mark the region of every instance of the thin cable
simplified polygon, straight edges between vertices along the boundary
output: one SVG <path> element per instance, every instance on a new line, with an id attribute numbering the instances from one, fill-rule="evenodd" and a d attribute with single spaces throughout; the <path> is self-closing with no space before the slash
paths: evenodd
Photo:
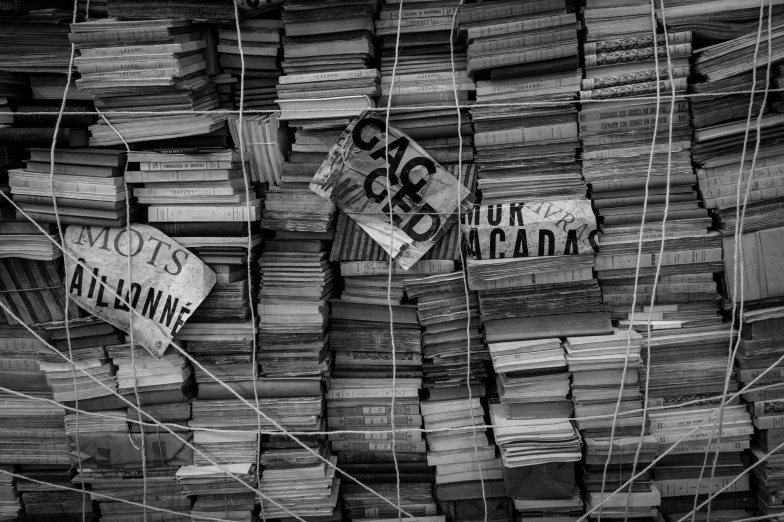
<path id="1" fill-rule="evenodd" d="M 396 382 L 396 351 L 394 329 L 394 321 L 391 294 L 391 288 L 394 263 L 393 255 L 389 255 L 387 289 L 387 302 L 390 320 L 389 324 L 390 332 L 392 368 L 392 393 L 390 411 L 391 443 L 392 457 L 395 468 L 396 483 L 397 513 L 398 522 L 402 521 L 400 508 L 401 500 L 400 474 L 396 451 L 395 422 Z M 386 188 L 388 196 L 390 231 L 389 235 L 390 247 L 390 252 L 392 251 L 394 242 L 394 228 L 392 194 L 390 183 L 389 142 L 389 119 L 396 73 L 399 57 L 399 47 L 402 24 L 402 16 L 404 0 L 399 1 L 394 59 L 385 117 L 385 140 L 384 157 L 386 165 Z"/>
<path id="2" fill-rule="evenodd" d="M 246 200 L 247 218 L 246 222 L 248 229 L 246 264 L 247 288 L 251 314 L 251 322 L 254 326 L 254 334 L 252 340 L 252 379 L 255 403 L 257 411 L 259 411 L 259 403 L 258 390 L 256 384 L 258 379 L 257 348 L 256 333 L 261 325 L 256 326 L 256 317 L 253 294 L 251 266 L 253 243 L 251 231 L 252 224 L 251 213 L 251 201 L 248 174 L 245 162 L 245 155 L 243 139 L 243 129 L 245 82 L 245 61 L 240 23 L 238 2 L 234 2 L 234 13 L 239 53 L 241 65 L 239 111 L 238 115 L 237 134 Z M 259 440 L 257 443 L 256 466 L 256 479 L 257 483 L 261 488 L 260 451 Z M 266 521 L 264 503 L 260 501 L 262 521 Z M 257 430 L 261 432 L 261 415 L 257 412 Z"/>

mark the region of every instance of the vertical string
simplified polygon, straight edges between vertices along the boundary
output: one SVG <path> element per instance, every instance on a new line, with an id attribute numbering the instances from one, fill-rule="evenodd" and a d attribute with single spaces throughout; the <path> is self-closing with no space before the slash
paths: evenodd
<path id="1" fill-rule="evenodd" d="M 390 331 L 392 367 L 392 393 L 390 411 L 391 443 L 392 457 L 395 468 L 397 507 L 397 518 L 399 522 L 401 518 L 400 506 L 401 502 L 400 474 L 396 451 L 395 416 L 396 388 L 396 351 L 394 329 L 394 322 L 391 292 L 394 259 L 391 254 L 393 245 L 394 234 L 393 207 L 390 195 L 388 204 L 389 208 L 390 232 L 389 236 L 390 242 L 390 249 L 388 269 L 387 292 L 387 299 L 390 321 Z M 385 146 L 384 150 L 386 167 L 386 184 L 387 194 L 391 195 L 389 153 L 389 122 L 394 85 L 399 56 L 399 47 L 402 22 L 402 16 L 404 0 L 400 0 L 398 12 L 394 59 L 385 117 Z"/>
<path id="2" fill-rule="evenodd" d="M 60 108 L 56 119 L 50 152 L 50 186 L 55 219 L 61 243 L 64 250 L 64 237 L 62 224 L 60 219 L 54 181 L 57 138 L 65 109 L 72 76 L 75 51 L 75 44 L 72 43 L 64 90 Z M 64 310 L 64 322 L 69 358 L 73 361 L 73 355 L 69 321 L 70 301 L 67 282 L 68 278 L 66 271 L 64 291 L 65 295 Z M 81 472 L 81 455 L 79 437 L 78 387 L 75 367 L 72 362 L 71 366 L 75 397 L 75 405 L 77 409 L 75 419 L 76 444 L 77 456 L 77 466 Z M 82 522 L 86 522 L 86 516 L 85 505 L 87 498 L 83 476 L 80 471 L 80 479 L 82 491 Z M 78 21 L 78 0 L 74 0 L 72 20 L 73 25 Z"/>
<path id="3" fill-rule="evenodd" d="M 251 230 L 252 226 L 249 179 L 245 161 L 243 138 L 244 99 L 245 91 L 245 60 L 241 32 L 238 3 L 234 1 L 234 13 L 241 67 L 240 84 L 240 93 L 238 113 L 237 136 L 241 160 L 246 201 L 248 234 L 246 264 L 246 270 L 251 317 L 251 322 L 253 326 L 252 347 L 252 384 L 257 415 L 257 440 L 255 462 L 255 474 L 257 486 L 261 491 L 260 468 L 260 446 L 261 418 L 257 385 L 257 347 L 256 334 L 257 330 L 253 296 L 251 263 L 252 259 L 252 237 Z M 262 520 L 266 520 L 263 504 L 260 500 Z"/>
<path id="4" fill-rule="evenodd" d="M 452 16 L 450 40 L 450 60 L 452 76 L 453 90 L 455 98 L 458 138 L 458 188 L 456 192 L 456 203 L 458 218 L 456 225 L 458 229 L 458 252 L 462 261 L 461 273 L 465 296 L 467 320 L 466 325 L 466 351 L 467 359 L 466 380 L 468 391 L 468 406 L 471 416 L 472 431 L 475 453 L 478 465 L 484 512 L 483 522 L 488 522 L 488 513 L 486 491 L 481 461 L 476 436 L 475 420 L 472 403 L 471 370 L 471 336 L 470 332 L 471 322 L 470 295 L 465 271 L 466 265 L 462 242 L 462 232 L 459 228 L 462 220 L 462 211 L 461 188 L 463 172 L 462 156 L 463 150 L 462 117 L 458 93 L 454 57 L 454 43 L 457 15 L 465 0 L 460 0 Z"/>

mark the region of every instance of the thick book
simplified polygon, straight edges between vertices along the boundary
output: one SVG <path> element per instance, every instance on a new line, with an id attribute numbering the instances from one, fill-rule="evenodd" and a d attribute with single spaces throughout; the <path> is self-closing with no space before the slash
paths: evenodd
<path id="1" fill-rule="evenodd" d="M 607 335 L 613 332 L 609 312 L 588 312 L 586 313 L 575 313 L 490 320 L 484 323 L 486 343 L 493 343 L 562 337 L 596 335 Z"/>

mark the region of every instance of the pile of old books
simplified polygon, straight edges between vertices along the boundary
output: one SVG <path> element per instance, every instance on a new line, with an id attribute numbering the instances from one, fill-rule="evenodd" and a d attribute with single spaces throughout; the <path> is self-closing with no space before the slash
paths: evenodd
<path id="1" fill-rule="evenodd" d="M 0 519 L 5 520 L 14 520 L 21 511 L 22 507 L 21 503 L 14 484 L 15 480 L 12 474 L 14 471 L 14 466 L 0 466 Z"/>
<path id="2" fill-rule="evenodd" d="M 84 513 L 89 520 L 94 516 L 93 505 L 90 499 L 89 492 L 73 491 L 82 489 L 81 484 L 72 484 L 72 478 L 74 474 L 70 465 L 49 465 L 45 464 L 36 466 L 22 467 L 18 473 L 24 477 L 17 479 L 16 489 L 20 494 L 25 510 L 25 519 L 34 522 L 44 522 L 55 518 L 60 521 L 71 522 L 76 522 L 83 519 Z"/>
<path id="3" fill-rule="evenodd" d="M 500 1 L 465 5 L 459 13 L 460 28 L 468 33 L 468 74 L 477 81 L 476 107 L 471 110 L 475 133 L 476 161 L 480 171 L 479 186 L 485 204 L 543 199 L 566 199 L 585 196 L 585 188 L 574 153 L 579 147 L 576 112 L 573 102 L 577 97 L 580 81 L 577 34 L 579 25 L 574 14 L 568 12 L 566 2 L 549 2 L 545 3 Z"/>
<path id="4" fill-rule="evenodd" d="M 122 395 L 134 395 L 138 393 L 146 398 L 145 403 L 150 404 L 185 403 L 190 399 L 191 389 L 194 381 L 192 368 L 180 353 L 169 347 L 160 358 L 154 356 L 140 345 L 121 344 L 121 345 L 106 346 L 106 351 L 116 369 L 118 392 Z"/>
<path id="5" fill-rule="evenodd" d="M 207 111 L 218 108 L 218 99 L 214 84 L 204 72 L 206 64 L 200 50 L 206 47 L 204 36 L 189 20 L 166 19 L 143 21 L 120 21 L 109 19 L 72 24 L 69 39 L 79 49 L 80 55 L 75 61 L 81 76 L 76 82 L 79 89 L 94 94 L 96 107 L 101 110 L 124 111 Z M 91 127 L 90 145 L 101 146 L 140 142 L 152 142 L 174 146 L 216 146 L 225 145 L 225 117 L 211 114 L 110 115 L 106 116 L 111 125 L 103 121 Z M 201 141 L 181 138 L 208 135 Z"/>
<path id="6" fill-rule="evenodd" d="M 234 79 L 244 78 L 244 86 L 243 99 L 245 108 L 260 109 L 274 109 L 275 89 L 280 73 L 278 65 L 281 52 L 281 39 L 280 32 L 282 25 L 281 20 L 261 19 L 246 19 L 240 23 L 239 35 L 235 24 L 218 27 L 219 42 L 217 49 L 220 64 L 224 72 L 231 74 Z M 234 106 L 239 106 L 241 86 L 233 83 Z"/>
<path id="7" fill-rule="evenodd" d="M 126 155 L 125 151 L 92 148 L 61 150 L 55 152 L 54 179 L 50 163 L 50 149 L 34 148 L 28 150 L 30 157 L 24 169 L 9 170 L 9 183 L 15 203 L 33 220 L 43 223 L 55 223 L 70 224 L 117 227 L 125 226 L 128 215 L 132 221 L 138 219 L 139 209 L 126 190 L 123 177 Z M 18 219 L 27 220 L 20 212 Z"/>

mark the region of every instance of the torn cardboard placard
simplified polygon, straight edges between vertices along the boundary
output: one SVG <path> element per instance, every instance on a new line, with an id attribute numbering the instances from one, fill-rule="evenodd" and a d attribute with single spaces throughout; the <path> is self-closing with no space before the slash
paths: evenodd
<path id="1" fill-rule="evenodd" d="M 458 201 L 463 213 L 470 209 L 475 197 L 456 178 L 434 160 L 413 140 L 397 128 L 389 126 L 388 147 L 385 148 L 387 127 L 383 118 L 364 112 L 349 125 L 316 173 L 310 185 L 311 190 L 334 203 L 361 226 L 402 268 L 408 269 L 428 251 L 457 221 Z M 393 218 L 390 222 L 390 205 Z"/>
<path id="2" fill-rule="evenodd" d="M 130 226 L 130 241 L 126 229 L 92 226 L 70 226 L 66 231 L 64 241 L 66 249 L 90 269 L 86 269 L 65 255 L 67 295 L 77 304 L 101 319 L 128 333 L 130 329 L 130 304 L 139 314 L 133 314 L 133 328 L 134 342 L 142 345 L 156 356 L 161 356 L 175 334 L 206 297 L 216 282 L 216 275 L 202 261 L 172 239 L 153 227 L 135 224 Z M 131 256 L 131 281 L 128 280 L 128 254 L 130 250 Z"/>
<path id="3" fill-rule="evenodd" d="M 462 216 L 461 226 L 470 258 L 475 260 L 564 255 L 598 252 L 596 220 L 589 200 L 559 200 L 550 202 L 512 203 L 489 205 L 478 205 Z"/>

